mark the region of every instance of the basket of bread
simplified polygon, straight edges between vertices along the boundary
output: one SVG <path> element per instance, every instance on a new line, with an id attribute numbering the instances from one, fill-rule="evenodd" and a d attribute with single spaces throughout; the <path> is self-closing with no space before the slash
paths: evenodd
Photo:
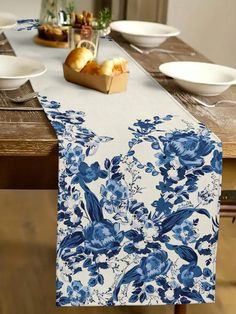
<path id="1" fill-rule="evenodd" d="M 84 47 L 80 47 L 72 50 L 67 57 L 63 65 L 64 76 L 67 81 L 100 91 L 107 94 L 125 91 L 127 87 L 128 77 L 129 74 L 128 69 L 128 62 L 123 58 L 115 58 L 107 60 L 100 64 L 97 63 L 94 59 L 93 53 L 88 49 Z"/>

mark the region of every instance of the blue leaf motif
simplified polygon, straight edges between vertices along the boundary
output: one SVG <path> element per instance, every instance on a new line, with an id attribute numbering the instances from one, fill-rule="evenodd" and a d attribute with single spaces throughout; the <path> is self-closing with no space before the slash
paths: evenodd
<path id="1" fill-rule="evenodd" d="M 111 164 L 110 160 L 106 158 L 104 164 L 105 169 L 108 170 L 110 168 Z"/>
<path id="2" fill-rule="evenodd" d="M 209 173 L 213 171 L 213 168 L 210 166 L 206 166 L 208 165 L 202 167 L 202 171 L 206 173 Z"/>
<path id="3" fill-rule="evenodd" d="M 84 191 L 85 198 L 87 210 L 92 221 L 99 221 L 103 220 L 103 216 L 102 209 L 101 205 L 98 200 L 94 193 L 93 194 L 80 176 L 79 178 L 79 182 Z"/>
<path id="4" fill-rule="evenodd" d="M 117 181 L 121 180 L 123 175 L 121 174 L 123 173 L 116 173 L 112 175 L 111 178 L 113 180 L 117 180 Z"/>
<path id="5" fill-rule="evenodd" d="M 117 301 L 118 300 L 118 296 L 120 289 L 120 288 L 123 284 L 127 284 L 132 282 L 133 281 L 137 281 L 141 278 L 142 274 L 141 275 L 139 266 L 135 266 L 125 274 L 118 283 L 118 284 L 115 289 L 113 293 L 113 299 Z"/>
<path id="6" fill-rule="evenodd" d="M 97 279 L 95 278 L 90 278 L 88 283 L 90 287 L 94 287 L 97 283 Z"/>
<path id="7" fill-rule="evenodd" d="M 97 278 L 99 284 L 103 285 L 104 283 L 104 278 L 100 273 Z"/>
<path id="8" fill-rule="evenodd" d="M 113 165 L 118 165 L 119 164 L 121 160 L 121 156 L 117 156 L 113 157 L 111 161 Z"/>
<path id="9" fill-rule="evenodd" d="M 66 249 L 70 249 L 78 247 L 83 241 L 84 243 L 84 237 L 82 232 L 75 232 L 73 233 L 68 235 L 61 241 L 60 245 L 59 252 L 61 252 Z"/>
<path id="10" fill-rule="evenodd" d="M 135 152 L 134 150 L 130 150 L 128 153 L 128 156 L 132 156 L 136 153 Z"/>
<path id="11" fill-rule="evenodd" d="M 197 254 L 195 252 L 192 248 L 182 245 L 178 246 L 176 245 L 172 245 L 168 243 L 166 243 L 166 247 L 171 250 L 174 250 L 180 257 L 188 262 L 193 264 L 197 264 L 198 258 Z"/>
<path id="12" fill-rule="evenodd" d="M 131 303 L 134 303 L 138 301 L 138 295 L 137 294 L 133 294 L 129 299 L 130 304 Z"/>
<path id="13" fill-rule="evenodd" d="M 121 167 L 117 166 L 113 166 L 111 169 L 112 174 L 113 173 L 116 173 L 119 169 Z"/>
<path id="14" fill-rule="evenodd" d="M 203 298 L 202 298 L 201 294 L 196 291 L 184 291 L 184 289 L 181 293 L 182 295 L 187 297 L 198 302 L 199 303 L 205 303 Z"/>
<path id="15" fill-rule="evenodd" d="M 61 306 L 66 305 L 70 303 L 70 298 L 66 297 L 61 297 L 60 299 L 59 297 L 58 304 L 59 305 Z"/>
<path id="16" fill-rule="evenodd" d="M 184 209 L 182 209 L 175 212 L 169 215 L 162 223 L 161 230 L 160 234 L 166 233 L 173 229 L 174 226 L 180 224 L 185 220 L 191 216 L 194 212 L 206 215 L 209 217 L 209 213 L 204 209 L 188 208 Z"/>
<path id="17" fill-rule="evenodd" d="M 92 262 L 93 261 L 89 258 L 85 260 L 83 264 L 83 267 L 87 268 L 87 267 L 91 266 Z"/>
<path id="18" fill-rule="evenodd" d="M 140 295 L 139 299 L 142 304 L 146 299 L 147 297 L 145 292 L 144 292 Z"/>
<path id="19" fill-rule="evenodd" d="M 140 294 L 142 290 L 140 287 L 136 289 L 132 292 L 135 294 Z"/>
<path id="20" fill-rule="evenodd" d="M 147 285 L 145 289 L 147 293 L 151 293 L 150 294 L 154 293 L 154 287 L 151 285 Z"/>
<path id="21" fill-rule="evenodd" d="M 135 252 L 135 248 L 133 244 L 132 243 L 128 243 L 126 246 L 125 244 L 124 251 L 125 252 L 129 254 L 131 254 Z"/>
<path id="22" fill-rule="evenodd" d="M 135 230 L 131 230 L 133 229 L 130 230 L 126 232 L 125 233 L 125 237 L 126 237 L 130 240 L 135 241 L 133 242 L 138 242 L 142 240 L 144 239 L 142 238 L 144 238 L 142 234 L 139 233 Z"/>

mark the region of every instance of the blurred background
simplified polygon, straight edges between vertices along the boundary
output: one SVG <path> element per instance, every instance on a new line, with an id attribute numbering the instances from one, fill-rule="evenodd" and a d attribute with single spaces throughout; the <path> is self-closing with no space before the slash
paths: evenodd
<path id="1" fill-rule="evenodd" d="M 104 7 L 108 7 L 112 9 L 112 15 L 114 20 L 123 19 L 127 19 L 153 21 L 164 23 L 174 26 L 181 30 L 180 38 L 187 42 L 191 46 L 203 54 L 215 63 L 236 67 L 236 20 L 235 16 L 236 8 L 236 0 L 168 0 L 74 0 L 77 10 L 90 10 L 95 12 Z M 0 0 L 0 7 L 1 11 L 10 11 L 20 17 L 39 17 L 41 0 L 23 0 L 19 1 L 11 0 L 6 1 Z"/>

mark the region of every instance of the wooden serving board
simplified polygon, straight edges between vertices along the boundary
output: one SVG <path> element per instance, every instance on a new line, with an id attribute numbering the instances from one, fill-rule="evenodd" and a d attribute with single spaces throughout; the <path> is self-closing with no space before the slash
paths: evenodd
<path id="1" fill-rule="evenodd" d="M 37 43 L 37 44 L 49 47 L 58 48 L 68 48 L 69 46 L 70 45 L 66 42 L 62 42 L 46 40 L 38 37 L 38 35 L 35 35 L 33 38 L 35 43 Z"/>

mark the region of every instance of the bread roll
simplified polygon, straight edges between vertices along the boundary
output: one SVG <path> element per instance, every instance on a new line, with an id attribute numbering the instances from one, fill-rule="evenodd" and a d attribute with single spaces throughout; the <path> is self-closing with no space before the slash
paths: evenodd
<path id="1" fill-rule="evenodd" d="M 97 61 L 91 60 L 93 61 L 89 61 L 81 71 L 81 73 L 85 73 L 90 74 L 97 75 L 99 74 L 100 66 L 100 65 L 95 62 Z"/>
<path id="2" fill-rule="evenodd" d="M 117 75 L 128 71 L 128 61 L 123 58 L 115 58 L 113 59 L 104 61 L 100 68 L 99 73 L 101 75 L 106 75 L 110 76 L 113 75 Z"/>
<path id="3" fill-rule="evenodd" d="M 113 64 L 113 60 L 108 60 L 104 61 L 100 68 L 99 73 L 101 75 L 108 75 L 108 76 L 112 75 Z"/>
<path id="4" fill-rule="evenodd" d="M 117 58 L 113 59 L 113 68 L 112 73 L 115 74 L 119 74 L 123 73 L 128 72 L 128 64 L 127 60 L 126 60 L 123 58 Z"/>
<path id="5" fill-rule="evenodd" d="M 84 47 L 79 47 L 81 48 L 76 48 L 70 52 L 65 61 L 65 64 L 69 66 L 69 67 L 78 72 L 80 72 L 84 67 L 87 63 L 87 62 L 92 60 L 93 58 L 93 53 L 88 49 Z"/>

